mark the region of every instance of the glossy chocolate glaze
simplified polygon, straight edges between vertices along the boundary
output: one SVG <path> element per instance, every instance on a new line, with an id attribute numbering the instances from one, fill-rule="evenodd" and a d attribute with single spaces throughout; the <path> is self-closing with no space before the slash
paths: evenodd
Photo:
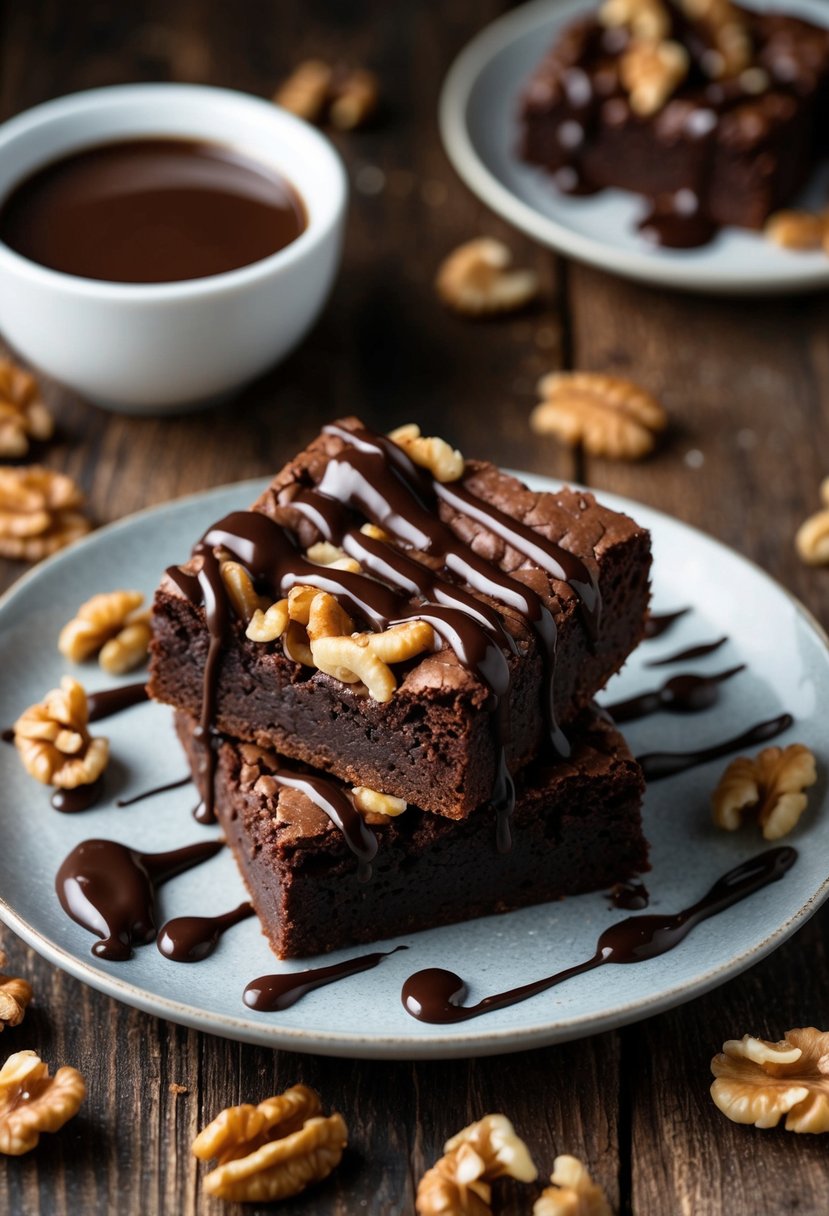
<path id="1" fill-rule="evenodd" d="M 637 911 L 646 908 L 649 903 L 649 892 L 643 883 L 638 880 L 627 880 L 615 883 L 608 893 L 608 897 L 614 907 L 630 911 Z"/>
<path id="2" fill-rule="evenodd" d="M 87 701 L 89 721 L 97 721 L 116 714 L 149 700 L 144 682 L 142 681 L 110 689 L 101 690 L 88 694 Z"/>
<path id="3" fill-rule="evenodd" d="M 163 283 L 197 279 L 230 271 L 268 257 L 294 241 L 306 227 L 304 208 L 292 187 L 268 165 L 251 159 L 230 146 L 198 140 L 158 137 L 104 144 L 72 153 L 43 167 L 16 185 L 0 209 L 0 239 L 19 254 L 43 266 L 75 276 L 124 283 Z"/>
<path id="4" fill-rule="evenodd" d="M 616 723 L 631 722 L 662 710 L 680 713 L 700 712 L 713 706 L 718 699 L 720 685 L 745 669 L 745 665 L 741 665 L 707 677 L 690 673 L 683 673 L 670 678 L 660 688 L 644 692 L 636 696 L 604 707 Z"/>
<path id="5" fill-rule="evenodd" d="M 212 954 L 221 936 L 230 928 L 256 914 L 250 901 L 245 901 L 236 908 L 226 913 L 213 916 L 186 916 L 170 919 L 159 930 L 156 943 L 159 950 L 165 957 L 180 963 L 191 963 L 200 961 Z"/>
<path id="6" fill-rule="evenodd" d="M 655 668 L 705 657 L 715 652 L 728 642 L 729 638 L 725 636 L 711 642 L 698 644 L 674 653 L 661 659 L 648 661 L 645 665 L 650 668 Z"/>
<path id="7" fill-rule="evenodd" d="M 155 900 L 156 888 L 164 882 L 212 857 L 224 847 L 222 841 L 202 842 L 167 852 L 147 854 L 111 840 L 94 839 L 82 842 L 72 850 L 61 865 L 56 878 L 56 891 L 63 910 L 81 926 L 100 938 L 92 947 L 92 953 L 101 958 L 119 961 L 131 958 L 134 945 L 145 945 L 156 937 Z"/>
<path id="8" fill-rule="evenodd" d="M 654 752 L 637 757 L 646 781 L 651 782 L 679 774 L 691 768 L 728 755 L 733 752 L 768 741 L 792 726 L 794 720 L 791 714 L 785 713 L 777 717 L 757 724 L 741 734 L 705 749 L 688 752 Z"/>
<path id="9" fill-rule="evenodd" d="M 330 965 L 289 973 L 266 975 L 252 981 L 244 989 L 243 1000 L 248 1007 L 259 1012 L 281 1011 L 291 1006 L 309 991 L 377 966 L 387 957 L 408 947 L 399 946 L 390 951 L 371 953 Z"/>
<path id="10" fill-rule="evenodd" d="M 730 870 L 696 903 L 677 913 L 631 917 L 611 926 L 599 936 L 595 953 L 590 959 L 546 977 L 488 997 L 469 1007 L 461 1004 L 468 991 L 465 981 L 456 973 L 440 968 L 428 968 L 415 973 L 404 982 L 401 995 L 404 1007 L 410 1015 L 422 1021 L 437 1024 L 457 1023 L 515 1004 L 605 964 L 633 964 L 657 957 L 678 946 L 693 928 L 705 919 L 721 912 L 769 884 L 782 878 L 796 860 L 797 851 L 787 845 L 768 850 Z"/>
<path id="11" fill-rule="evenodd" d="M 175 789 L 181 788 L 191 783 L 192 777 L 188 775 L 177 780 L 144 790 L 138 793 L 125 798 L 117 799 L 116 806 L 121 807 L 125 807 L 133 805 L 144 800 Z"/>
<path id="12" fill-rule="evenodd" d="M 51 805 L 54 809 L 64 813 L 75 813 L 85 811 L 95 805 L 100 798 L 103 787 L 103 780 L 100 776 L 96 781 L 77 786 L 72 789 L 56 789 L 51 796 L 50 801 Z"/>
<path id="13" fill-rule="evenodd" d="M 644 635 L 645 640 L 650 640 L 658 638 L 671 629 L 676 622 L 692 610 L 686 607 L 672 612 L 659 614 L 649 613 L 646 619 Z"/>

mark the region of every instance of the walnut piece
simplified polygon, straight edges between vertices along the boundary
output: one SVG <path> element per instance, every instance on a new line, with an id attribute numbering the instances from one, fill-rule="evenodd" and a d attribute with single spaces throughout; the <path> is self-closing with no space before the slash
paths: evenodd
<path id="1" fill-rule="evenodd" d="M 317 122 L 322 116 L 328 101 L 333 77 L 333 69 L 323 61 L 316 59 L 310 59 L 299 64 L 273 95 L 273 101 L 297 116 L 311 122 Z"/>
<path id="2" fill-rule="evenodd" d="M 311 1184 L 328 1176 L 339 1163 L 347 1141 L 347 1129 L 339 1113 L 323 1118 L 319 1096 L 307 1086 L 298 1085 L 255 1106 L 246 1104 L 225 1110 L 196 1137 L 191 1150 L 201 1160 L 218 1159 L 219 1164 L 204 1179 L 204 1191 L 223 1199 L 240 1202 L 269 1202 L 298 1194 Z"/>
<path id="3" fill-rule="evenodd" d="M 24 979 L 0 973 L 0 1033 L 7 1027 L 15 1027 L 21 1023 L 25 1015 L 26 1009 L 32 998 L 32 989 L 30 984 Z M 7 960 L 4 952 L 0 949 L 0 967 L 4 966 Z"/>
<path id="4" fill-rule="evenodd" d="M 443 1157 L 421 1178 L 416 1195 L 416 1209 L 420 1216 L 491 1216 L 491 1182 L 500 1177 L 510 1177 L 523 1182 L 533 1182 L 538 1175 L 526 1145 L 517 1135 L 510 1121 L 503 1114 L 490 1114 L 465 1128 L 446 1142 Z"/>
<path id="5" fill-rule="evenodd" d="M 655 398 L 631 381 L 606 374 L 583 372 L 556 372 L 543 377 L 538 386 L 543 401 L 531 413 L 530 424 L 535 433 L 553 435 L 568 446 L 581 445 L 588 454 L 615 459 L 641 459 L 653 450 L 657 435 L 667 427 L 667 415 Z"/>
<path id="6" fill-rule="evenodd" d="M 66 675 L 61 682 L 61 687 L 48 692 L 43 702 L 30 706 L 14 723 L 14 742 L 26 770 L 40 782 L 68 789 L 94 782 L 101 775 L 108 761 L 108 741 L 104 738 L 92 738 L 88 731 L 88 709 L 86 693 L 81 684 Z"/>
<path id="7" fill-rule="evenodd" d="M 316 123 L 328 116 L 334 126 L 341 130 L 352 130 L 365 124 L 376 112 L 380 97 L 379 83 L 375 74 L 365 69 L 334 68 L 322 60 L 311 59 L 300 63 L 273 95 L 274 102 L 307 121 Z"/>
<path id="8" fill-rule="evenodd" d="M 690 64 L 688 53 L 680 44 L 670 40 L 658 42 L 635 39 L 620 57 L 619 69 L 621 82 L 628 94 L 630 106 L 633 112 L 643 117 L 653 115 L 662 108 L 687 75 Z"/>
<path id="9" fill-rule="evenodd" d="M 266 611 L 269 605 L 268 599 L 256 593 L 250 574 L 240 563 L 230 560 L 220 562 L 220 573 L 226 593 L 236 614 L 247 626 L 257 611 L 262 612 Z"/>
<path id="10" fill-rule="evenodd" d="M 611 1209 L 603 1189 L 591 1179 L 589 1172 L 580 1160 L 570 1155 L 562 1155 L 555 1158 L 553 1172 L 550 1180 L 553 1185 L 545 1189 L 536 1201 L 533 1208 L 533 1216 L 612 1216 Z"/>
<path id="11" fill-rule="evenodd" d="M 374 73 L 365 69 L 354 69 L 345 73 L 341 78 L 335 76 L 330 111 L 331 123 L 340 130 L 352 130 L 362 126 L 374 115 L 378 107 L 380 96 L 380 89 L 378 79 Z"/>
<path id="12" fill-rule="evenodd" d="M 368 823 L 382 823 L 390 817 L 397 817 L 407 809 L 407 802 L 403 799 L 388 795 L 364 786 L 357 786 L 352 788 L 352 794 L 355 805 L 364 817 Z"/>
<path id="13" fill-rule="evenodd" d="M 765 236 L 777 245 L 790 250 L 809 251 L 824 249 L 829 253 L 829 212 L 815 213 L 793 210 L 785 210 L 771 214 L 766 223 L 764 229 Z"/>
<path id="14" fill-rule="evenodd" d="M 540 284 L 538 274 L 532 269 L 511 269 L 512 255 L 508 247 L 500 241 L 488 238 L 477 238 L 458 247 L 440 264 L 435 283 L 437 293 L 446 305 L 459 313 L 470 316 L 482 316 L 514 311 L 523 308 L 538 294 Z"/>
<path id="15" fill-rule="evenodd" d="M 599 18 L 602 24 L 610 28 L 620 27 L 629 29 L 634 38 L 655 42 L 660 42 L 668 37 L 671 27 L 671 19 L 663 0 L 605 0 L 599 12 Z"/>
<path id="16" fill-rule="evenodd" d="M 347 555 L 344 550 L 326 541 L 314 543 L 307 551 L 305 557 L 312 563 L 353 573 L 361 573 L 360 563 L 355 559 Z"/>
<path id="17" fill-rule="evenodd" d="M 700 23 L 707 34 L 711 44 L 702 55 L 702 66 L 707 75 L 714 79 L 737 76 L 751 65 L 753 51 L 748 27 L 743 15 L 730 0 L 680 0 L 680 8 L 689 20 Z"/>
<path id="18" fill-rule="evenodd" d="M 743 814 L 749 810 L 755 811 L 765 839 L 773 842 L 788 834 L 797 824 L 807 805 L 807 796 L 803 791 L 815 783 L 817 778 L 814 754 L 802 744 L 792 744 L 784 748 L 774 746 L 763 749 L 755 758 L 737 757 L 726 768 L 712 796 L 713 817 L 716 826 L 734 832 L 741 824 Z"/>
<path id="19" fill-rule="evenodd" d="M 122 674 L 139 666 L 147 660 L 151 634 L 148 615 L 137 611 L 143 603 L 144 597 L 140 592 L 129 590 L 118 590 L 95 595 L 80 606 L 75 617 L 64 626 L 58 638 L 58 648 L 64 656 L 74 662 L 82 662 L 97 653 L 103 669 L 114 674 Z"/>
<path id="20" fill-rule="evenodd" d="M 37 561 L 74 542 L 91 529 L 90 521 L 80 512 L 84 500 L 81 490 L 70 477 L 42 466 L 30 465 L 21 467 L 0 466 L 0 556 L 14 560 Z"/>
<path id="21" fill-rule="evenodd" d="M 795 537 L 795 545 L 799 556 L 806 563 L 814 566 L 829 564 L 829 478 L 825 478 L 821 484 L 819 494 L 824 507 L 805 520 L 798 530 Z"/>
<path id="22" fill-rule="evenodd" d="M 152 633 L 148 611 L 132 619 L 114 638 L 104 644 L 99 655 L 99 663 L 102 669 L 111 674 L 121 675 L 135 670 L 147 661 Z"/>
<path id="23" fill-rule="evenodd" d="M 72 1067 L 60 1067 L 53 1078 L 49 1076 L 48 1068 L 33 1051 L 22 1051 L 11 1055 L 0 1070 L 0 1154 L 21 1155 L 35 1148 L 42 1132 L 56 1132 L 76 1114 L 85 1095 L 85 1083 L 80 1073 Z"/>
<path id="24" fill-rule="evenodd" d="M 459 450 L 453 449 L 448 442 L 439 437 L 423 437 L 418 424 L 405 424 L 390 432 L 388 437 L 398 446 L 404 450 L 413 462 L 419 466 L 427 469 L 435 480 L 441 483 L 451 482 L 462 478 L 466 462 Z"/>
<path id="25" fill-rule="evenodd" d="M 810 1027 L 787 1031 L 784 1040 L 774 1043 L 744 1035 L 742 1039 L 724 1042 L 722 1053 L 713 1058 L 710 1069 L 716 1078 L 711 1087 L 711 1095 L 717 1107 L 732 1121 L 766 1128 L 775 1127 L 786 1114 L 785 1129 L 798 1133 L 817 1133 L 829 1131 L 829 1033 Z"/>
<path id="26" fill-rule="evenodd" d="M 253 615 L 246 629 L 246 636 L 251 640 L 263 643 L 273 641 L 282 636 L 287 628 L 289 620 L 287 599 L 282 599 L 268 606 L 267 611 L 256 610 Z"/>
<path id="27" fill-rule="evenodd" d="M 39 388 L 35 377 L 9 359 L 0 359 L 0 458 L 17 458 L 28 454 L 31 439 L 43 441 L 51 438 L 54 432 L 53 418 L 40 397 Z"/>

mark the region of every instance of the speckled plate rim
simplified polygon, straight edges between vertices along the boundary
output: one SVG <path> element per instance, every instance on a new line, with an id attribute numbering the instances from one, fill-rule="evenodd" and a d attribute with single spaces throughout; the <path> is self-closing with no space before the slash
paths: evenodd
<path id="1" fill-rule="evenodd" d="M 139 1010 L 204 1032 L 277 1049 L 356 1059 L 431 1059 L 475 1057 L 516 1052 L 593 1035 L 647 1018 L 701 996 L 759 962 L 796 932 L 829 897 L 829 875 L 803 902 L 801 907 L 756 944 L 733 955 L 729 960 L 659 992 L 614 1005 L 600 1015 L 547 1018 L 518 1030 L 471 1030 L 466 1027 L 453 1033 L 440 1032 L 424 1037 L 346 1034 L 305 1030 L 216 1013 L 148 992 L 144 988 L 101 971 L 48 938 L 25 919 L 0 895 L 0 919 L 43 958 L 95 989 Z M 219 494 L 238 497 L 241 502 L 252 501 L 267 483 L 256 479 L 189 495 L 168 503 L 146 508 L 100 529 L 24 574 L 0 599 L 0 627 L 4 612 L 23 590 L 83 552 L 88 552 L 120 531 L 127 531 L 135 521 L 157 514 L 161 520 L 170 512 L 204 502 L 206 507 Z M 600 491 L 601 500 L 615 510 L 642 517 L 646 527 L 652 520 L 705 541 L 722 555 L 760 576 L 772 592 L 783 595 L 829 653 L 829 636 L 801 602 L 754 563 L 717 540 L 663 512 L 630 499 Z M 535 473 L 514 473 L 534 489 L 555 489 L 562 483 Z"/>
<path id="2" fill-rule="evenodd" d="M 715 253 L 710 252 L 695 263 L 696 251 L 677 256 L 669 251 L 649 251 L 644 244 L 640 253 L 618 247 L 611 239 L 597 240 L 536 209 L 503 183 L 483 160 L 468 127 L 468 107 L 479 76 L 506 47 L 535 29 L 539 34 L 538 60 L 558 28 L 581 13 L 596 8 L 600 0 L 562 0 L 554 6 L 550 0 L 531 0 L 495 20 L 474 36 L 453 62 L 442 86 L 438 109 L 439 127 L 446 154 L 461 179 L 478 198 L 509 223 L 547 247 L 608 272 L 643 282 L 694 292 L 733 295 L 758 294 L 788 294 L 829 288 L 829 259 L 817 254 L 791 253 L 791 269 L 764 270 L 762 255 L 766 241 L 757 235 L 758 266 L 750 266 L 745 274 L 717 272 Z M 774 0 L 773 8 L 805 12 L 815 20 L 819 11 L 814 0 Z M 515 105 L 515 97 L 500 98 L 500 104 Z"/>

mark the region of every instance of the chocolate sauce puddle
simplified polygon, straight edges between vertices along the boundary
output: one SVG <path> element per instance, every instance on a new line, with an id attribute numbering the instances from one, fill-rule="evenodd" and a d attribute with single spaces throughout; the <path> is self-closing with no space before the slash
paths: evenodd
<path id="1" fill-rule="evenodd" d="M 407 946 L 398 946 L 392 950 L 367 954 L 335 964 L 284 974 L 265 975 L 250 982 L 244 990 L 243 1000 L 248 1007 L 259 1012 L 281 1011 L 291 1006 L 309 991 L 377 966 L 387 957 L 401 950 L 407 950 Z"/>
<path id="2" fill-rule="evenodd" d="M 145 945 L 156 937 L 155 904 L 156 887 L 208 859 L 225 847 L 221 840 L 202 842 L 166 852 L 151 854 L 139 852 L 115 841 L 94 839 L 82 842 L 71 851 L 62 864 L 56 876 L 56 891 L 63 910 L 79 924 L 101 939 L 92 946 L 92 954 L 102 958 L 121 962 L 131 957 L 134 945 Z"/>
<path id="3" fill-rule="evenodd" d="M 644 634 L 645 641 L 658 638 L 671 629 L 677 621 L 688 613 L 691 609 L 686 607 L 669 613 L 655 614 L 649 613 L 646 619 Z"/>
<path id="4" fill-rule="evenodd" d="M 148 701 L 149 697 L 144 682 L 137 682 L 111 689 L 99 690 L 88 695 L 87 700 L 89 721 L 97 721 L 119 713 L 134 706 Z"/>
<path id="5" fill-rule="evenodd" d="M 614 907 L 630 911 L 639 911 L 649 906 L 649 893 L 643 883 L 639 880 L 626 880 L 615 883 L 608 893 L 608 898 Z"/>
<path id="6" fill-rule="evenodd" d="M 728 637 L 724 636 L 714 641 L 693 646 L 657 660 L 651 660 L 644 665 L 650 668 L 654 668 L 671 665 L 675 663 L 702 658 L 715 652 L 728 642 Z"/>
<path id="7" fill-rule="evenodd" d="M 71 814 L 81 812 L 89 809 L 97 803 L 100 798 L 103 788 L 103 780 L 100 776 L 96 781 L 78 786 L 71 789 L 56 789 L 51 796 L 50 801 L 52 807 L 59 812 Z"/>
<path id="8" fill-rule="evenodd" d="M 654 752 L 637 757 L 646 781 L 651 782 L 679 774 L 689 769 L 725 756 L 731 753 L 769 740 L 791 727 L 794 719 L 788 712 L 780 716 L 757 724 L 742 734 L 705 749 L 688 752 Z"/>
<path id="9" fill-rule="evenodd" d="M 686 672 L 670 678 L 660 688 L 644 692 L 636 696 L 604 707 L 616 723 L 631 722 L 660 711 L 683 713 L 695 713 L 711 708 L 718 700 L 720 684 L 746 669 L 744 664 L 707 677 Z"/>
<path id="10" fill-rule="evenodd" d="M 159 951 L 167 958 L 180 963 L 192 963 L 200 961 L 212 954 L 218 944 L 220 937 L 230 928 L 254 915 L 254 909 L 250 901 L 245 901 L 236 908 L 224 914 L 206 917 L 198 916 L 186 916 L 170 919 L 160 928 L 156 942 Z"/>
<path id="11" fill-rule="evenodd" d="M 181 788 L 191 783 L 192 778 L 189 774 L 180 779 L 142 791 L 126 798 L 119 799 L 115 802 L 117 807 L 128 807 L 146 799 L 154 797 L 162 793 Z"/>
<path id="12" fill-rule="evenodd" d="M 705 919 L 721 912 L 769 884 L 782 878 L 797 859 L 797 851 L 788 845 L 768 850 L 730 870 L 696 903 L 676 914 L 631 917 L 611 926 L 600 935 L 594 955 L 588 960 L 536 981 L 490 996 L 471 1006 L 461 1004 L 468 991 L 465 981 L 453 971 L 432 967 L 415 973 L 404 982 L 400 998 L 407 1012 L 419 1020 L 435 1024 L 457 1023 L 515 1004 L 605 964 L 633 964 L 657 957 L 678 946 L 693 928 Z"/>

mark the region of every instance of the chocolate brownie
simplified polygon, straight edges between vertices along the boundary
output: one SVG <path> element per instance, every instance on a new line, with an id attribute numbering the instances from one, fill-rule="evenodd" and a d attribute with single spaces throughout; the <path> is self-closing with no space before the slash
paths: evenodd
<path id="1" fill-rule="evenodd" d="M 647 6 L 650 38 L 641 37 L 642 6 L 609 0 L 596 12 L 567 26 L 532 76 L 521 100 L 521 158 L 550 170 L 564 192 L 587 193 L 606 187 L 619 187 L 647 196 L 653 205 L 640 227 L 651 240 L 668 245 L 691 246 L 706 243 L 722 224 L 760 229 L 768 215 L 794 198 L 829 147 L 825 118 L 829 104 L 829 31 L 791 15 L 757 12 L 724 2 L 706 6 L 689 0 L 656 0 Z M 650 87 L 659 71 L 676 71 L 662 90 Z M 636 94 L 637 71 L 647 88 Z M 707 8 L 710 18 L 688 16 Z"/>
<path id="2" fill-rule="evenodd" d="M 300 790 L 286 787 L 272 776 L 284 762 L 267 750 L 226 739 L 217 740 L 216 811 L 268 938 L 278 957 L 299 957 L 509 910 L 607 886 L 649 868 L 639 812 L 644 785 L 640 770 L 614 726 L 591 714 L 575 739 L 571 758 L 553 765 L 535 764 L 521 776 L 514 815 L 512 848 L 506 855 L 496 850 L 495 812 L 485 806 L 460 823 L 410 807 L 395 818 L 384 817 L 370 826 L 378 841 L 370 878 L 361 882 L 357 862 L 340 828 Z M 192 718 L 176 713 L 176 727 L 197 781 L 203 780 Z"/>
<path id="3" fill-rule="evenodd" d="M 329 427 L 278 474 L 251 512 L 238 512 L 213 527 L 189 565 L 169 570 L 155 597 L 150 693 L 230 737 L 260 744 L 356 784 L 365 785 L 450 818 L 462 818 L 491 798 L 508 809 L 511 778 L 553 738 L 564 755 L 568 748 L 555 719 L 570 721 L 617 670 L 642 636 L 649 593 L 650 535 L 627 517 L 604 507 L 583 490 L 537 493 L 491 465 L 467 460 L 460 480 L 438 485 L 389 441 L 367 431 L 354 419 Z M 211 625 L 204 598 L 221 608 L 222 583 L 215 570 L 215 554 L 228 552 L 248 567 L 267 602 L 304 583 L 332 590 L 360 629 L 382 629 L 390 618 L 424 617 L 434 624 L 438 648 L 394 667 L 398 685 L 389 701 L 376 701 L 365 690 L 288 657 L 285 638 L 266 643 L 250 641 L 240 620 L 229 609 Z M 343 546 L 362 563 L 360 574 L 313 565 L 301 555 L 320 538 Z M 366 518 L 386 539 L 366 536 L 359 526 Z M 203 563 L 213 561 L 214 590 Z"/>

